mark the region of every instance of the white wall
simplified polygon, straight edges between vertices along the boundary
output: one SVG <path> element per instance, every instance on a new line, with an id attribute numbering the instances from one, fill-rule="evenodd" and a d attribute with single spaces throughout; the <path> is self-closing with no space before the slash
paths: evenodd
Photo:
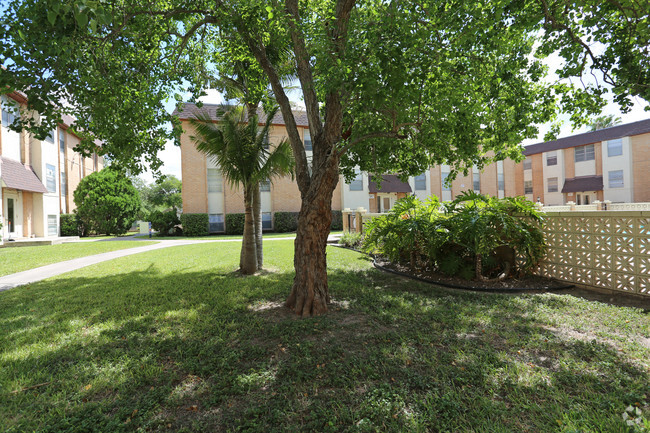
<path id="1" fill-rule="evenodd" d="M 58 237 L 59 227 L 58 221 L 60 212 L 59 187 L 59 176 L 58 145 L 56 141 L 52 142 L 45 140 L 41 141 L 33 138 L 30 141 L 30 147 L 32 167 L 44 186 L 47 188 L 47 165 L 51 165 L 54 169 L 54 181 L 55 187 L 53 191 L 42 194 L 34 194 L 33 197 L 34 202 L 40 201 L 39 205 L 41 213 L 38 218 L 35 218 L 34 228 L 34 232 L 38 237 L 48 236 L 48 215 L 55 215 L 57 218 L 57 235 Z M 34 215 L 39 214 L 34 205 Z"/>
<path id="2" fill-rule="evenodd" d="M 524 182 L 533 180 L 533 177 L 532 172 L 533 172 L 532 168 L 527 170 L 523 170 L 523 174 Z M 530 200 L 531 201 L 535 201 L 534 194 L 530 193 L 532 194 L 525 194 L 526 199 Z M 524 187 L 524 191 L 525 193 L 525 189 Z"/>
<path id="3" fill-rule="evenodd" d="M 604 200 L 609 200 L 613 202 L 633 202 L 633 197 L 632 160 L 631 156 L 630 137 L 623 137 L 622 142 L 622 155 L 608 157 L 607 141 L 602 142 L 602 162 L 603 172 L 604 194 Z M 609 188 L 609 171 L 623 170 L 624 188 Z M 645 173 L 646 176 L 650 174 Z"/>
<path id="4" fill-rule="evenodd" d="M 549 206 L 558 205 L 564 205 L 564 196 L 561 192 L 565 181 L 564 166 L 564 153 L 561 149 L 560 150 L 554 151 L 557 158 L 557 165 L 547 166 L 547 156 L 554 153 L 552 152 L 544 152 L 542 156 L 544 183 L 544 204 Z M 553 193 L 548 193 L 548 179 L 554 177 L 558 178 L 558 191 Z"/>
<path id="5" fill-rule="evenodd" d="M 361 191 L 350 191 L 350 185 L 343 180 L 341 188 L 342 194 L 342 207 L 344 208 L 357 209 L 359 206 L 369 210 L 369 196 L 368 183 L 369 181 L 367 173 L 361 173 L 363 188 Z"/>
<path id="6" fill-rule="evenodd" d="M 451 169 L 449 165 L 444 164 L 440 166 L 441 168 L 441 190 L 442 188 L 440 200 L 443 201 L 451 201 L 452 199 L 452 191 L 448 190 L 445 190 L 445 186 L 443 182 L 442 174 L 445 173 L 449 173 Z"/>
<path id="7" fill-rule="evenodd" d="M 224 190 L 226 186 L 222 176 L 222 192 L 207 192 L 208 200 L 208 214 L 224 214 Z M 207 158 L 207 169 L 217 169 L 218 167 L 211 158 Z M 208 191 L 208 188 L 206 184 L 206 191 Z M 206 178 L 207 180 L 207 173 Z"/>
<path id="8" fill-rule="evenodd" d="M 431 170 L 429 169 L 425 171 L 426 181 L 425 179 L 426 190 L 416 190 L 415 185 L 415 177 L 409 177 L 408 182 L 411 188 L 414 195 L 419 199 L 423 201 L 427 200 L 432 194 L 431 189 L 431 180 L 430 178 L 431 174 Z"/>

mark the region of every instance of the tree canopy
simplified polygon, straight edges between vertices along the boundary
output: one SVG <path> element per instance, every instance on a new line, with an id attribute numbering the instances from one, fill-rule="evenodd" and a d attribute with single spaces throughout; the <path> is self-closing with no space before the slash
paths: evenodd
<path id="1" fill-rule="evenodd" d="M 575 127 L 603 108 L 606 89 L 602 82 L 584 86 L 579 79 L 592 71 L 613 89 L 615 100 L 626 111 L 635 95 L 650 101 L 648 6 L 634 0 L 490 0 L 483 2 L 439 0 L 421 2 L 366 0 L 284 0 L 151 1 L 125 0 L 107 3 L 91 0 L 10 1 L 0 28 L 0 62 L 7 68 L 0 76 L 1 91 L 20 90 L 27 94 L 30 107 L 45 115 L 45 128 L 66 110 L 74 113 L 88 149 L 96 137 L 104 142 L 102 149 L 118 164 L 137 171 L 143 155 L 155 170 L 161 162 L 155 157 L 165 140 L 180 133 L 179 124 L 164 109 L 164 102 L 186 89 L 196 98 L 220 76 L 220 59 L 230 58 L 267 80 L 282 113 L 296 163 L 296 177 L 302 200 L 295 255 L 296 277 L 287 305 L 303 316 L 326 312 L 327 292 L 325 251 L 332 195 L 340 172 L 351 177 L 355 166 L 374 173 L 393 172 L 415 175 L 434 163 L 450 163 L 455 170 L 483 164 L 492 159 L 521 158 L 520 142 L 538 135 L 536 125 L 554 119 L 560 109 L 570 112 Z M 293 73 L 302 89 L 313 146 L 312 158 L 308 160 L 282 81 Z M 556 52 L 566 61 L 556 73 L 563 80 L 548 84 L 547 69 L 539 59 Z M 37 122 L 26 116 L 20 120 L 35 128 Z"/>

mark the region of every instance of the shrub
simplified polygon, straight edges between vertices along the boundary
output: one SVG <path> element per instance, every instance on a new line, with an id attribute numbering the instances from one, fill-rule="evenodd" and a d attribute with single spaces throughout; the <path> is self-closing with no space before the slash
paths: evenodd
<path id="1" fill-rule="evenodd" d="M 275 212 L 274 217 L 274 227 L 276 232 L 292 232 L 297 230 L 298 212 Z"/>
<path id="2" fill-rule="evenodd" d="M 333 231 L 338 231 L 343 229 L 342 211 L 338 210 L 333 210 L 332 213 L 332 220 L 330 229 Z"/>
<path id="3" fill-rule="evenodd" d="M 226 214 L 225 219 L 225 228 L 226 234 L 233 235 L 242 235 L 244 231 L 245 217 L 245 213 L 237 213 L 233 214 Z"/>
<path id="4" fill-rule="evenodd" d="M 183 213 L 180 218 L 184 236 L 205 236 L 209 234 L 209 219 L 208 214 L 203 213 L 197 214 L 189 214 Z"/>
<path id="5" fill-rule="evenodd" d="M 110 167 L 89 175 L 82 179 L 74 193 L 74 201 L 77 207 L 75 212 L 79 219 L 81 228 L 81 234 L 86 235 L 90 232 L 119 235 L 127 232 L 132 225 L 140 208 L 140 200 L 139 195 L 129 179 L 121 172 Z"/>
<path id="6" fill-rule="evenodd" d="M 361 246 L 363 239 L 363 234 L 356 232 L 345 232 L 339 240 L 339 244 L 349 248 L 358 248 Z"/>
<path id="7" fill-rule="evenodd" d="M 175 209 L 173 209 L 165 212 L 162 212 L 158 210 L 152 211 L 149 215 L 148 219 L 151 223 L 153 229 L 157 231 L 161 235 L 168 235 L 176 226 L 180 224 L 180 220 Z"/>
<path id="8" fill-rule="evenodd" d="M 79 222 L 77 218 L 76 214 L 60 214 L 60 228 L 61 236 L 80 236 L 80 231 Z"/>
<path id="9" fill-rule="evenodd" d="M 393 262 L 407 265 L 413 268 L 430 268 L 448 275 L 454 275 L 466 278 L 473 274 L 477 278 L 495 277 L 504 278 L 517 268 L 521 272 L 529 272 L 537 266 L 545 254 L 545 248 L 540 215 L 533 203 L 522 197 L 498 199 L 467 191 L 452 202 L 441 205 L 435 198 L 425 203 L 412 196 L 400 200 L 389 213 L 373 219 L 366 224 L 364 247 L 366 251 L 383 255 Z M 517 264 L 516 256 L 522 258 Z"/>

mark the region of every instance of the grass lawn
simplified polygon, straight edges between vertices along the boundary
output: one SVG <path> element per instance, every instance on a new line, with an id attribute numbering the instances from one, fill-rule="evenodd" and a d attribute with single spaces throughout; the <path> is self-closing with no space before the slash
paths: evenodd
<path id="1" fill-rule="evenodd" d="M 107 242 L 69 243 L 54 245 L 15 247 L 0 248 L 0 276 L 8 275 L 14 273 L 54 263 L 91 255 L 129 248 L 144 246 L 156 242 L 128 241 L 113 241 Z"/>
<path id="2" fill-rule="evenodd" d="M 518 296 L 454 292 L 375 271 L 364 256 L 349 250 L 329 247 L 329 282 L 334 303 L 328 316 L 299 320 L 280 306 L 292 281 L 292 240 L 265 243 L 266 272 L 246 279 L 233 274 L 239 258 L 239 244 L 200 244 L 161 250 L 107 262 L 0 294 L 0 432 L 199 432 L 244 431 L 269 432 L 374 432 L 630 432 L 621 417 L 628 405 L 641 404 L 647 418 L 650 395 L 650 316 L 646 312 L 551 294 Z"/>
<path id="3" fill-rule="evenodd" d="M 214 235 L 198 237 L 172 236 L 162 236 L 154 235 L 152 239 L 171 240 L 178 240 L 182 239 L 199 240 L 241 240 L 243 235 L 226 235 L 220 234 L 218 235 Z M 296 234 L 295 232 L 290 232 L 286 233 L 265 233 L 263 236 L 264 239 L 273 238 L 295 238 Z M 329 235 L 335 235 L 344 233 L 342 231 L 332 231 Z"/>

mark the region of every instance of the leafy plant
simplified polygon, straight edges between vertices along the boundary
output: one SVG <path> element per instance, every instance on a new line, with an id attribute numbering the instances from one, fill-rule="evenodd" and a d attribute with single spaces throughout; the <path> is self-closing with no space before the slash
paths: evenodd
<path id="1" fill-rule="evenodd" d="M 80 236 L 80 228 L 78 219 L 76 214 L 60 214 L 60 228 L 61 236 Z"/>
<path id="2" fill-rule="evenodd" d="M 366 251 L 386 256 L 390 261 L 407 265 L 413 268 L 430 268 L 448 275 L 456 275 L 468 278 L 473 274 L 478 280 L 490 277 L 506 278 L 517 269 L 521 272 L 529 272 L 537 266 L 546 252 L 541 224 L 541 216 L 533 203 L 522 197 L 498 199 L 469 191 L 459 196 L 456 200 L 442 204 L 436 198 L 424 203 L 412 196 L 400 200 L 389 213 L 373 219 L 366 224 L 366 234 L 364 245 Z"/>
<path id="3" fill-rule="evenodd" d="M 361 246 L 363 241 L 363 234 L 356 232 L 345 232 L 339 240 L 339 244 L 344 246 L 348 248 L 353 248 L 355 249 Z"/>
<path id="4" fill-rule="evenodd" d="M 236 213 L 232 214 L 226 214 L 225 219 L 225 230 L 226 234 L 231 235 L 242 235 L 244 231 L 245 217 L 245 213 Z"/>
<path id="5" fill-rule="evenodd" d="M 82 179 L 74 193 L 74 201 L 77 207 L 74 211 L 80 222 L 82 235 L 87 235 L 91 232 L 117 235 L 126 233 L 135 220 L 141 204 L 138 192 L 133 186 L 130 180 L 121 172 L 110 167 L 89 175 Z"/>
<path id="6" fill-rule="evenodd" d="M 187 214 L 183 213 L 180 218 L 184 236 L 205 236 L 209 234 L 209 219 L 208 214 L 203 213 L 191 214 Z"/>
<path id="7" fill-rule="evenodd" d="M 274 227 L 276 232 L 292 232 L 296 231 L 298 222 L 298 212 L 274 212 Z"/>
<path id="8" fill-rule="evenodd" d="M 155 210 L 149 214 L 149 221 L 151 222 L 152 228 L 162 235 L 168 235 L 176 226 L 180 224 L 180 219 L 179 219 L 175 209 L 173 209 L 168 211 L 162 212 L 159 210 Z"/>

